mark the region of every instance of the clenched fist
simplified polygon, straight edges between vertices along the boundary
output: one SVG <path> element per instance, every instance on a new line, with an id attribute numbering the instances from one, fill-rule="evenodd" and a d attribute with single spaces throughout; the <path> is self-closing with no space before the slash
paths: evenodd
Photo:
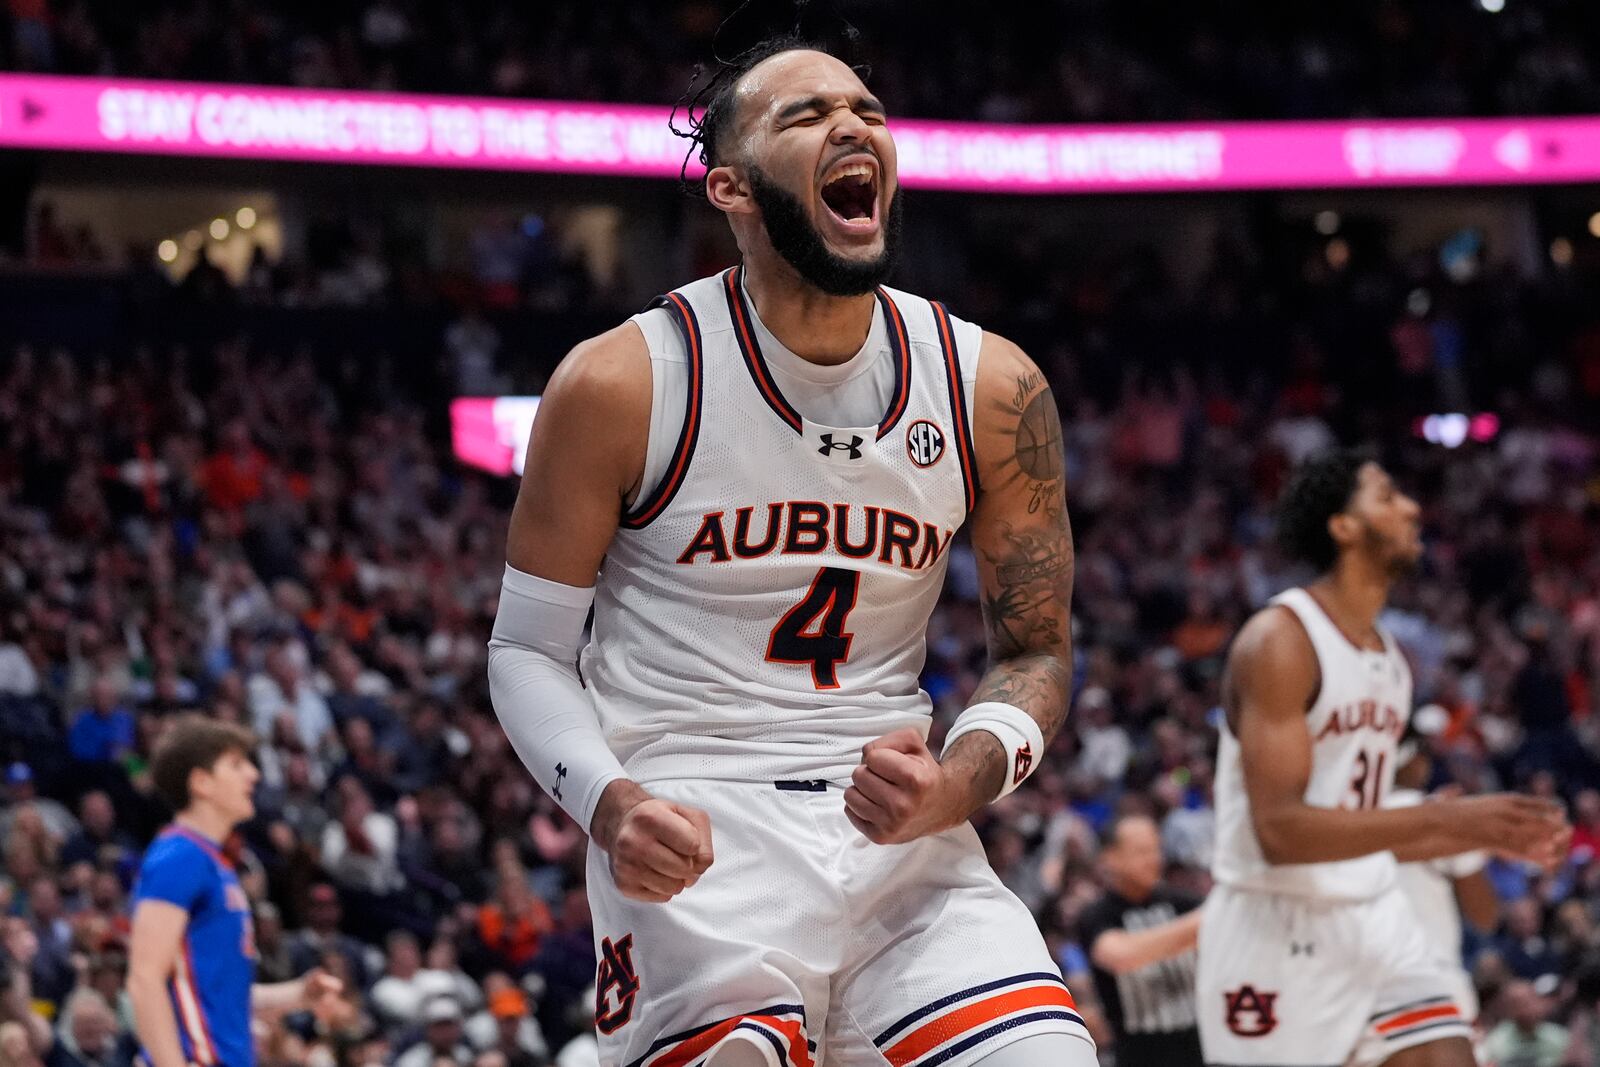
<path id="1" fill-rule="evenodd" d="M 1525 860 L 1551 869 L 1567 857 L 1572 831 L 1560 807 L 1551 801 L 1516 793 L 1498 793 L 1476 796 L 1449 798 L 1438 802 L 1444 812 L 1464 831 L 1470 835 L 1477 847 L 1489 849 L 1509 858 Z"/>
<path id="2" fill-rule="evenodd" d="M 653 797 L 634 782 L 619 780 L 608 784 L 592 820 L 594 842 L 607 852 L 613 879 L 621 893 L 630 899 L 663 903 L 697 882 L 714 860 L 709 816 L 700 809 Z"/>
<path id="3" fill-rule="evenodd" d="M 966 818 L 970 783 L 953 780 L 947 768 L 934 758 L 919 730 L 904 727 L 862 747 L 862 762 L 852 774 L 852 784 L 844 793 L 847 818 L 865 837 L 877 844 L 903 843 L 950 828 Z"/>

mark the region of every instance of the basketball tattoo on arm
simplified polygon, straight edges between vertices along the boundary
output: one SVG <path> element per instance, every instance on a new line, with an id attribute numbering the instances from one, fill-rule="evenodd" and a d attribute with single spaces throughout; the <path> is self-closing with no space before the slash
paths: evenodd
<path id="1" fill-rule="evenodd" d="M 1040 371 L 1030 368 L 1016 376 L 1014 393 L 991 401 L 991 413 L 1012 443 L 985 472 L 984 491 L 996 505 L 989 534 L 974 536 L 985 576 L 983 610 L 992 665 L 974 695 L 974 702 L 996 700 L 1022 707 L 1039 720 L 1047 741 L 1065 720 L 1071 679 L 1070 616 L 1074 553 L 1065 503 L 1063 436 L 1055 400 Z"/>

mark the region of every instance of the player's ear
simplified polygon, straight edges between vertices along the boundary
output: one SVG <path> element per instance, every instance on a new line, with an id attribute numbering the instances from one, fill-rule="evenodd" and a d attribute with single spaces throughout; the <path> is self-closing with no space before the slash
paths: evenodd
<path id="1" fill-rule="evenodd" d="M 210 774 L 209 768 L 196 766 L 191 769 L 188 776 L 187 787 L 188 796 L 191 803 L 202 795 L 209 786 Z"/>
<path id="2" fill-rule="evenodd" d="M 706 174 L 705 185 L 707 198 L 713 206 L 727 214 L 748 213 L 755 210 L 747 179 L 740 168 L 735 165 L 725 165 L 713 168 Z"/>
<path id="3" fill-rule="evenodd" d="M 1329 517 L 1327 527 L 1330 536 L 1336 545 L 1342 547 L 1347 546 L 1355 541 L 1358 533 L 1357 524 L 1354 517 L 1344 512 L 1339 512 Z"/>

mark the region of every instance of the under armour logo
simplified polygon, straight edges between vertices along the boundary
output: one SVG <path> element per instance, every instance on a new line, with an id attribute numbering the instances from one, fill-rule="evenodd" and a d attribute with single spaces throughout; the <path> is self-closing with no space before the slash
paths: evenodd
<path id="1" fill-rule="evenodd" d="M 863 437 L 853 435 L 848 443 L 834 441 L 831 433 L 820 434 L 820 440 L 824 443 L 818 450 L 819 454 L 828 455 L 835 451 L 844 450 L 848 451 L 850 460 L 859 459 L 863 456 L 859 446 L 863 443 Z"/>
<path id="2" fill-rule="evenodd" d="M 1312 956 L 1314 952 L 1314 943 L 1308 942 L 1297 942 L 1291 941 L 1290 946 L 1290 951 L 1291 957 L 1302 955 L 1308 956 Z"/>
<path id="3" fill-rule="evenodd" d="M 558 762 L 555 768 L 557 774 L 557 778 L 552 790 L 553 797 L 558 801 L 562 801 L 561 785 L 562 781 L 568 773 L 563 764 Z"/>

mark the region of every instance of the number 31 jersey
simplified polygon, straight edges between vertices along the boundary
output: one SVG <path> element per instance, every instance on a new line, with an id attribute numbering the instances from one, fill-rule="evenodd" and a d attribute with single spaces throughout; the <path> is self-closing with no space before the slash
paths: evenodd
<path id="1" fill-rule="evenodd" d="M 894 367 L 894 386 L 875 426 L 822 425 L 802 416 L 781 393 L 761 348 L 762 332 L 736 267 L 671 293 L 655 302 L 671 316 L 686 364 L 683 430 L 662 478 L 623 518 L 597 582 L 592 636 L 579 664 L 609 743 L 635 781 L 689 778 L 756 781 L 848 778 L 865 743 L 906 725 L 927 732 L 932 702 L 919 686 L 928 619 L 941 591 L 953 538 L 971 508 L 977 490 L 968 398 L 982 331 L 923 299 L 884 287 L 877 291 L 872 332 Z"/>
<path id="2" fill-rule="evenodd" d="M 1318 664 L 1320 688 L 1304 719 L 1312 741 L 1312 767 L 1303 798 L 1306 805 L 1323 808 L 1375 809 L 1383 806 L 1397 769 L 1396 752 L 1410 715 L 1413 677 L 1391 634 L 1379 626 L 1383 651 L 1359 648 L 1344 635 L 1305 589 L 1289 589 L 1271 601 L 1293 613 L 1310 639 Z M 1374 898 L 1393 884 L 1396 872 L 1394 855 L 1387 851 L 1336 862 L 1272 865 L 1265 860 L 1252 822 L 1238 741 L 1225 723 L 1221 732 L 1214 790 L 1218 828 L 1212 871 L 1216 882 L 1240 888 L 1328 899 L 1357 900 Z"/>

